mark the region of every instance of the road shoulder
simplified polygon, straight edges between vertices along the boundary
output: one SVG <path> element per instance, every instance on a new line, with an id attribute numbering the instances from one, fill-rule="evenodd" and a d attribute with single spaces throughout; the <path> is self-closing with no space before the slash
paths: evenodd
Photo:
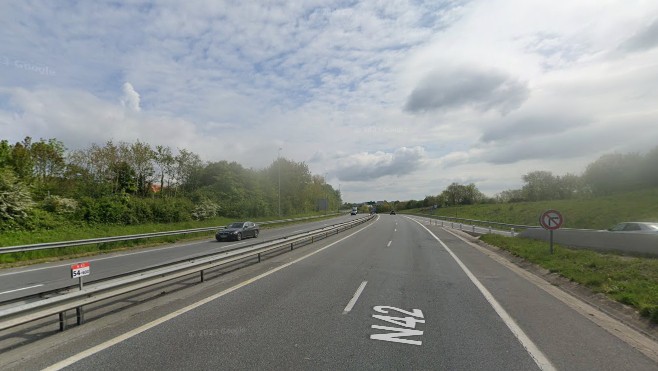
<path id="1" fill-rule="evenodd" d="M 444 228 L 445 230 L 521 276 L 566 304 L 610 333 L 637 349 L 656 362 L 658 362 L 658 327 L 641 317 L 634 309 L 610 299 L 601 294 L 595 293 L 585 287 L 527 261 L 495 246 L 490 245 L 467 233 L 461 231 Z"/>

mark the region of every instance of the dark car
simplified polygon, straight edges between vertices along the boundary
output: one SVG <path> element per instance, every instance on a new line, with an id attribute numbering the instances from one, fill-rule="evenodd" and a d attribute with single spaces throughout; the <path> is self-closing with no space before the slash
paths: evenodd
<path id="1" fill-rule="evenodd" d="M 608 231 L 615 232 L 628 232 L 637 233 L 658 234 L 658 223 L 654 222 L 623 222 L 625 223 L 620 223 L 608 229 Z"/>
<path id="2" fill-rule="evenodd" d="M 396 215 L 396 214 L 395 210 L 391 210 L 390 215 Z"/>
<path id="3" fill-rule="evenodd" d="M 257 238 L 259 233 L 259 227 L 256 223 L 245 221 L 247 222 L 235 222 L 217 231 L 215 236 L 217 241 L 230 240 L 234 240 L 239 241 L 245 238 L 252 237 Z"/>

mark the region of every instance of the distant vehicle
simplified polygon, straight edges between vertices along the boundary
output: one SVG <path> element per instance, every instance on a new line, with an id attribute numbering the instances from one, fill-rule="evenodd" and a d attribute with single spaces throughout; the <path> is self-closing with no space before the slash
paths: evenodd
<path id="1" fill-rule="evenodd" d="M 357 215 L 358 212 L 357 207 L 352 207 L 351 214 L 352 215 Z"/>
<path id="2" fill-rule="evenodd" d="M 637 233 L 658 234 L 658 222 L 624 222 L 615 225 L 607 230 L 613 232 L 628 232 Z"/>
<path id="3" fill-rule="evenodd" d="M 244 238 L 251 237 L 257 238 L 259 233 L 259 226 L 252 222 L 247 221 L 245 222 L 235 222 L 217 231 L 215 236 L 217 241 L 230 240 L 234 240 L 239 241 Z"/>
<path id="4" fill-rule="evenodd" d="M 391 210 L 390 215 L 396 215 L 396 214 L 395 210 Z"/>

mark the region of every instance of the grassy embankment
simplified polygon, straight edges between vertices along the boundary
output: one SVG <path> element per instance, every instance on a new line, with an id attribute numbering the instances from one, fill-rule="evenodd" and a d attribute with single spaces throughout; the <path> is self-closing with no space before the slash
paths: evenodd
<path id="1" fill-rule="evenodd" d="M 658 188 L 653 189 L 633 192 L 610 196 L 581 200 L 564 200 L 499 204 L 468 205 L 464 206 L 441 208 L 434 211 L 434 215 L 469 219 L 493 221 L 503 223 L 527 225 L 539 225 L 538 220 L 541 213 L 549 209 L 558 209 L 565 218 L 564 228 L 606 229 L 619 222 L 626 221 L 658 221 Z M 419 212 L 419 210 L 409 210 L 409 212 Z"/>
<path id="2" fill-rule="evenodd" d="M 215 218 L 203 221 L 189 221 L 177 223 L 161 224 L 125 225 L 89 225 L 82 223 L 64 225 L 55 229 L 35 231 L 7 231 L 0 234 L 0 247 L 76 240 L 147 233 L 190 229 L 197 228 L 223 226 L 237 219 Z M 214 232 L 202 232 L 198 233 L 136 240 L 77 246 L 73 247 L 31 251 L 20 253 L 0 254 L 0 268 L 5 267 L 87 256 L 122 250 L 153 246 L 185 240 L 204 239 L 213 238 Z M 288 219 L 310 216 L 321 216 L 321 213 L 310 213 L 284 217 Z M 277 217 L 248 219 L 257 222 L 281 219 Z M 290 223 L 275 224 L 279 226 Z M 267 225 L 260 228 L 268 228 Z"/>
<path id="3" fill-rule="evenodd" d="M 548 242 L 539 241 L 492 235 L 481 236 L 482 241 L 508 251 L 533 263 L 589 288 L 595 292 L 602 293 L 615 300 L 633 307 L 654 323 L 658 323 L 658 259 L 652 258 L 632 257 L 601 253 L 556 245 L 554 254 L 550 255 Z M 435 210 L 434 215 L 483 220 L 513 224 L 538 225 L 538 216 L 547 209 L 558 209 L 565 218 L 565 227 L 573 228 L 604 229 L 621 221 L 658 221 L 658 189 L 652 189 L 587 200 L 530 202 L 505 204 L 462 206 Z M 409 213 L 422 214 L 417 209 Z"/>

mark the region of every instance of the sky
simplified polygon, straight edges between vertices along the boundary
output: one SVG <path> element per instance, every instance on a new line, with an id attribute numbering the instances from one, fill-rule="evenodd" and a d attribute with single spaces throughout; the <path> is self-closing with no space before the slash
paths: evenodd
<path id="1" fill-rule="evenodd" d="M 141 142 L 192 151 L 208 162 L 228 160 L 256 169 L 267 167 L 279 156 L 308 165 L 312 173 L 323 176 L 348 202 L 419 199 L 442 192 L 450 183 L 473 184 L 487 196 L 523 186 L 522 175 L 539 170 L 580 175 L 587 165 L 606 153 L 644 153 L 658 144 L 658 1 L 581 0 L 577 1 L 504 0 L 242 1 L 40 1 L 0 1 L 0 139 L 57 138 L 72 150 L 112 141 Z"/>

